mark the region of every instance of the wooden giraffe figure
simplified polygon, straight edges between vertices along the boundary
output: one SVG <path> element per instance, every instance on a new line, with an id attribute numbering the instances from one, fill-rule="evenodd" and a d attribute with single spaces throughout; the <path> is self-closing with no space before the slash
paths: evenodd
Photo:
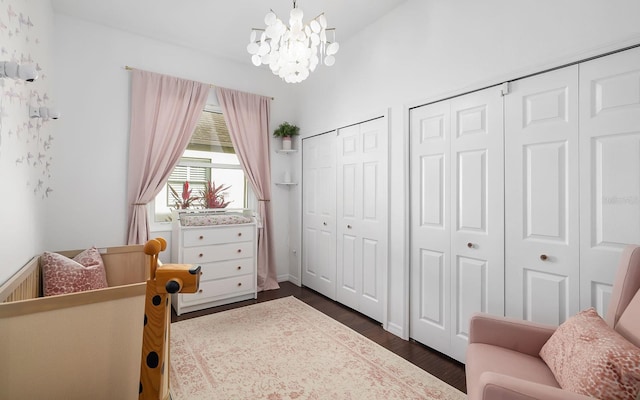
<path id="1" fill-rule="evenodd" d="M 200 266 L 194 268 L 191 264 L 166 264 L 158 266 L 158 254 L 166 248 L 166 241 L 162 238 L 157 238 L 148 241 L 144 247 L 144 251 L 150 258 L 149 278 L 146 283 L 146 291 L 140 378 L 139 395 L 139 400 L 165 400 L 169 398 L 169 338 L 171 318 L 171 309 L 170 294 L 175 293 L 195 293 L 199 288 Z"/>

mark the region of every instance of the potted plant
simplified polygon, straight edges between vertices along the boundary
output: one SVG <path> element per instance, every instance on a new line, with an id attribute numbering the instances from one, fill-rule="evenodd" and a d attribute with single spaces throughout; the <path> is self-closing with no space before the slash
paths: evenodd
<path id="1" fill-rule="evenodd" d="M 202 204 L 206 208 L 225 208 L 230 202 L 225 200 L 224 191 L 231 187 L 222 185 L 216 186 L 214 182 L 207 182 L 204 190 L 200 191 Z"/>
<path id="2" fill-rule="evenodd" d="M 294 136 L 299 135 L 299 127 L 295 125 L 289 123 L 285 121 L 285 122 L 281 123 L 277 129 L 273 132 L 273 136 L 282 138 L 282 150 L 291 150 L 291 138 Z"/>
<path id="3" fill-rule="evenodd" d="M 200 197 L 192 196 L 192 190 L 190 189 L 188 181 L 185 181 L 183 184 L 182 192 L 180 196 L 171 185 L 168 185 L 175 202 L 176 209 L 186 209 L 190 207 L 194 202 L 200 199 Z"/>

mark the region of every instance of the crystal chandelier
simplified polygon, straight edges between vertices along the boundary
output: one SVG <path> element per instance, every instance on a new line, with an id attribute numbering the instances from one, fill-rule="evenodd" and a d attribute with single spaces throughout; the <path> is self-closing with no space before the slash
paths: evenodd
<path id="1" fill-rule="evenodd" d="M 280 20 L 272 10 L 265 16 L 266 29 L 253 28 L 250 35 L 250 42 L 247 49 L 255 66 L 267 64 L 273 73 L 289 83 L 298 83 L 306 79 L 315 69 L 320 62 L 331 67 L 335 62 L 335 56 L 340 46 L 335 40 L 335 28 L 327 28 L 327 21 L 323 13 L 311 20 L 307 26 L 303 22 L 303 11 L 296 7 L 296 1 L 294 0 L 288 27 Z M 332 41 L 327 40 L 327 32 L 332 33 Z M 257 32 L 261 32 L 259 39 Z"/>

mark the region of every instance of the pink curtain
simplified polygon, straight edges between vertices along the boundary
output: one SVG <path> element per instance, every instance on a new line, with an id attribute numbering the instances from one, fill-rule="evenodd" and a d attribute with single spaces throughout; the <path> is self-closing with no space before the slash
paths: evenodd
<path id="1" fill-rule="evenodd" d="M 146 205 L 159 193 L 187 146 L 206 102 L 210 85 L 140 70 L 132 70 L 131 119 L 128 173 L 128 244 L 142 244 L 148 240 L 149 226 Z"/>
<path id="2" fill-rule="evenodd" d="M 258 232 L 258 290 L 269 290 L 278 288 L 275 260 L 273 254 L 272 233 L 271 181 L 269 128 L 270 116 L 270 98 L 223 88 L 217 88 L 217 95 L 234 147 L 239 158 L 246 176 L 259 200 L 258 212 L 262 220 L 263 227 Z"/>

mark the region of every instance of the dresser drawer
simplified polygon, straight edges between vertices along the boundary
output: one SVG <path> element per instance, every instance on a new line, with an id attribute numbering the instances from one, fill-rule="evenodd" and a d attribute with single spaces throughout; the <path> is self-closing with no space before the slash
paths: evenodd
<path id="1" fill-rule="evenodd" d="M 206 281 L 211 280 L 232 277 L 252 273 L 254 269 L 254 258 L 245 258 L 243 259 L 231 260 L 212 263 L 198 264 L 202 267 L 200 280 L 201 284 Z"/>
<path id="2" fill-rule="evenodd" d="M 225 297 L 230 297 L 235 295 L 255 291 L 256 279 L 255 274 L 249 274 L 236 277 L 210 281 L 200 282 L 199 292 L 192 294 L 182 294 L 182 302 L 186 304 L 194 304 L 205 303 L 216 298 Z"/>
<path id="3" fill-rule="evenodd" d="M 231 243 L 198 247 L 183 248 L 183 259 L 182 263 L 191 264 L 197 264 L 228 260 L 251 257 L 254 255 L 253 242 L 241 242 L 237 243 Z"/>
<path id="4" fill-rule="evenodd" d="M 241 226 L 229 226 L 210 228 L 212 227 L 187 229 L 183 230 L 183 247 L 189 247 L 200 246 L 223 243 L 229 243 L 245 241 L 253 241 L 255 227 L 252 223 L 251 225 Z"/>

